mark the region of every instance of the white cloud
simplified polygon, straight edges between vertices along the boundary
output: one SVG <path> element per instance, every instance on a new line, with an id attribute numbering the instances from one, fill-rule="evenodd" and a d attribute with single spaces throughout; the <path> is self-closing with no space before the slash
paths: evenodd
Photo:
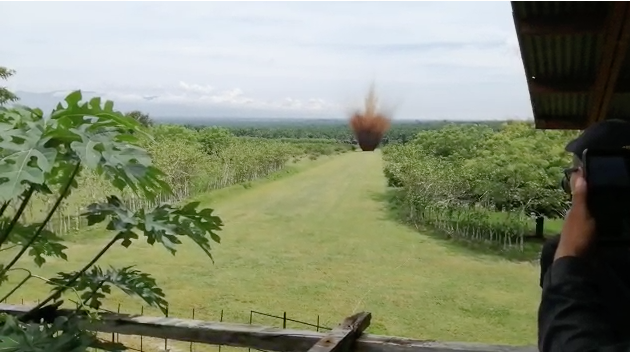
<path id="1" fill-rule="evenodd" d="M 187 91 L 198 93 L 205 94 L 209 93 L 215 90 L 212 86 L 208 85 L 204 85 L 204 86 L 196 84 L 189 84 L 185 82 L 181 81 L 180 80 L 179 85 L 182 89 L 183 89 Z"/>
<path id="2" fill-rule="evenodd" d="M 181 81 L 178 85 L 154 91 L 154 95 L 144 95 L 138 92 L 126 91 L 108 91 L 92 93 L 119 102 L 150 102 L 156 104 L 178 104 L 209 108 L 218 107 L 226 107 L 273 111 L 278 110 L 284 110 L 313 112 L 332 111 L 339 107 L 321 98 L 300 99 L 288 97 L 277 99 L 263 99 L 249 96 L 239 88 L 234 88 L 222 90 L 218 90 L 210 85 L 191 83 Z M 70 91 L 60 91 L 53 93 L 53 97 L 62 98 Z"/>
<path id="3" fill-rule="evenodd" d="M 509 2 L 257 2 L 241 3 L 219 2 L 103 2 L 41 3 L 34 13 L 29 3 L 7 2 L 2 5 L 3 19 L 0 23 L 0 32 L 12 34 L 4 38 L 0 64 L 17 69 L 17 75 L 8 83 L 11 88 L 33 92 L 81 89 L 106 93 L 129 102 L 181 104 L 212 108 L 218 106 L 234 109 L 258 109 L 326 114 L 343 117 L 346 106 L 361 99 L 372 79 L 386 101 L 396 102 L 396 116 L 401 118 L 440 117 L 446 118 L 528 116 L 531 111 Z"/>

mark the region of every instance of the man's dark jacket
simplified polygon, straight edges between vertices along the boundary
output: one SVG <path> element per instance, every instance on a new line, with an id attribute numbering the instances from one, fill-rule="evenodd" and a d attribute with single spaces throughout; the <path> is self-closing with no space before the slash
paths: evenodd
<path id="1" fill-rule="evenodd" d="M 553 261 L 558 242 L 559 236 L 548 241 L 543 247 L 540 260 L 542 296 L 538 317 L 538 344 L 541 352 L 630 351 L 630 253 L 629 249 L 609 248 L 597 250 L 588 258 L 566 257 Z"/>

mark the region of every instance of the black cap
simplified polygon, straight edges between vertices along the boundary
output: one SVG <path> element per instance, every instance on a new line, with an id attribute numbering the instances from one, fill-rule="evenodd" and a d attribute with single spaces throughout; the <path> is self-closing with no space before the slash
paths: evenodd
<path id="1" fill-rule="evenodd" d="M 605 120 L 594 124 L 586 129 L 575 139 L 571 141 L 566 145 L 565 150 L 572 153 L 581 158 L 585 149 L 609 149 L 630 148 L 630 122 L 623 120 Z"/>

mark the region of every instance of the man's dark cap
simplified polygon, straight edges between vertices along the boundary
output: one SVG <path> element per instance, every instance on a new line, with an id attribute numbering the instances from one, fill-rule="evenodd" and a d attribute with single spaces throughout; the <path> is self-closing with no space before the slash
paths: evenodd
<path id="1" fill-rule="evenodd" d="M 604 120 L 590 126 L 586 129 L 575 139 L 571 141 L 566 145 L 565 150 L 572 153 L 581 158 L 585 149 L 611 149 L 630 148 L 630 121 L 620 120 Z"/>

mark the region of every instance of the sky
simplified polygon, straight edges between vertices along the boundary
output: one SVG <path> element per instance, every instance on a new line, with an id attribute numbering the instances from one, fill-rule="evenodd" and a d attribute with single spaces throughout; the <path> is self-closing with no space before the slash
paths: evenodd
<path id="1" fill-rule="evenodd" d="M 382 108 L 396 119 L 523 119 L 532 117 L 532 113 L 509 2 L 40 2 L 0 2 L 2 43 L 0 47 L 0 65 L 15 69 L 17 74 L 4 84 L 17 93 L 25 104 L 49 108 L 69 91 L 80 89 L 88 96 L 97 95 L 113 100 L 119 109 L 141 109 L 155 117 L 245 117 L 346 118 L 350 112 L 360 107 L 373 82 Z"/>

